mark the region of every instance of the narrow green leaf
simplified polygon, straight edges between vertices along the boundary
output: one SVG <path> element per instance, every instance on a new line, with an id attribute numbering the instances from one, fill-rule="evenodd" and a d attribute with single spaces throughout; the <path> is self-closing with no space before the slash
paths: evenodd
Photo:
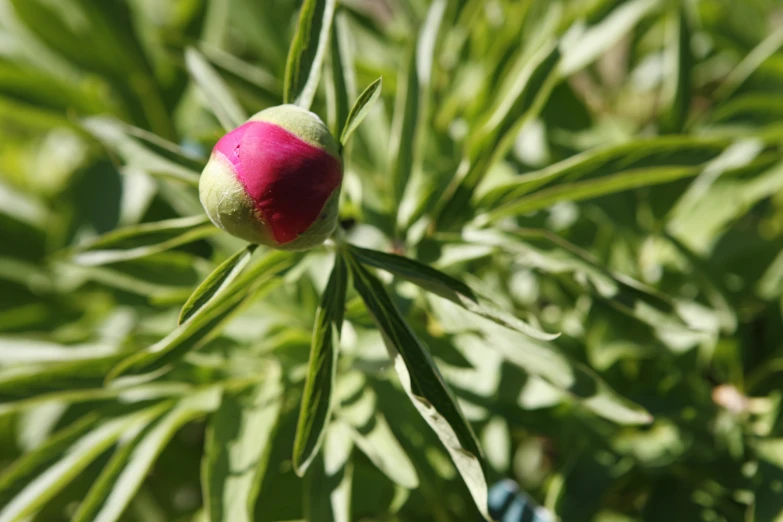
<path id="1" fill-rule="evenodd" d="M 290 48 L 286 65 L 284 89 L 284 103 L 293 103 L 307 109 L 311 107 L 320 78 L 323 62 L 328 46 L 333 18 L 336 6 L 336 0 L 304 0 L 301 10 L 295 35 Z"/>
<path id="2" fill-rule="evenodd" d="M 217 232 L 216 228 L 210 225 L 207 216 L 202 215 L 161 221 L 126 227 L 110 232 L 76 248 L 72 260 L 77 264 L 84 266 L 97 266 L 150 256 L 209 236 Z"/>
<path id="3" fill-rule="evenodd" d="M 24 223 L 32 227 L 43 230 L 46 226 L 48 210 L 43 200 L 32 194 L 24 193 L 13 188 L 8 184 L 0 179 L 0 213 L 19 222 Z"/>
<path id="4" fill-rule="evenodd" d="M 382 78 L 378 78 L 367 87 L 360 95 L 351 109 L 339 139 L 342 146 L 346 144 L 351 135 L 362 122 L 380 95 L 382 86 Z"/>
<path id="5" fill-rule="evenodd" d="M 107 265 L 149 257 L 188 244 L 210 237 L 221 231 L 212 225 L 204 225 L 185 232 L 168 240 L 147 245 L 123 250 L 97 250 L 91 249 L 75 254 L 72 259 L 75 264 L 90 267 Z"/>
<path id="6" fill-rule="evenodd" d="M 610 11 L 608 16 L 588 29 L 567 40 L 563 44 L 563 52 L 562 73 L 565 77 L 572 75 L 596 60 L 628 33 L 643 19 L 661 5 L 657 0 L 631 0 Z"/>
<path id="7" fill-rule="evenodd" d="M 420 414 L 441 440 L 466 484 L 478 509 L 487 520 L 491 520 L 487 511 L 487 482 L 484 473 L 482 453 L 472 429 L 466 420 L 451 391 L 446 384 L 426 348 L 415 335 L 394 304 L 381 282 L 353 257 L 348 257 L 355 288 L 362 298 L 381 332 L 403 388 Z"/>
<path id="8" fill-rule="evenodd" d="M 351 253 L 362 263 L 385 270 L 417 285 L 426 290 L 455 303 L 469 311 L 483 317 L 537 339 L 550 340 L 557 338 L 560 334 L 551 334 L 541 331 L 512 315 L 504 312 L 498 307 L 485 298 L 481 298 L 466 284 L 438 270 L 419 262 L 405 257 L 357 247 L 350 246 Z"/>
<path id="9" fill-rule="evenodd" d="M 27 410 L 36 406 L 48 403 L 77 404 L 84 402 L 119 400 L 124 403 L 130 403 L 143 400 L 181 396 L 191 391 L 191 387 L 185 383 L 163 382 L 154 382 L 149 384 L 123 388 L 98 388 L 76 389 L 37 394 L 27 394 L 24 399 L 0 403 L 0 415 Z"/>
<path id="10" fill-rule="evenodd" d="M 269 453 L 283 403 L 284 392 L 281 367 L 274 361 L 269 367 L 261 383 L 236 395 L 224 395 L 222 403 L 209 423 L 205 453 L 202 463 L 202 482 L 205 493 L 205 509 L 211 522 L 250 522 L 254 520 L 253 514 L 258 490 L 266 470 Z"/>
<path id="11" fill-rule="evenodd" d="M 679 166 L 661 167 L 643 168 L 626 171 L 592 180 L 572 183 L 566 183 L 542 190 L 508 203 L 475 218 L 477 223 L 485 223 L 494 222 L 507 217 L 522 215 L 549 207 L 561 201 L 581 201 L 627 190 L 667 183 L 681 179 L 696 176 L 702 171 L 699 167 Z"/>
<path id="12" fill-rule="evenodd" d="M 588 253 L 547 230 L 537 229 L 517 229 L 509 233 L 492 230 L 466 231 L 463 235 L 464 240 L 474 244 L 492 246 L 515 255 L 518 263 L 550 275 L 570 274 L 574 282 L 586 291 L 623 313 L 652 327 L 661 339 L 665 340 L 676 334 L 683 342 L 687 339 L 695 341 L 703 338 L 710 330 L 690 325 L 676 302 L 663 293 L 630 277 L 610 271 Z"/>
<path id="13" fill-rule="evenodd" d="M 216 117 L 226 131 L 230 131 L 244 123 L 247 119 L 246 113 L 220 76 L 198 50 L 189 47 L 185 52 L 185 60 L 188 71 L 198 87 L 207 100 Z"/>
<path id="14" fill-rule="evenodd" d="M 111 355 L 89 359 L 78 359 L 67 361 L 44 363 L 30 363 L 11 365 L 4 367 L 0 367 L 0 391 L 6 395 L 20 398 L 72 387 L 76 386 L 85 387 L 95 387 L 99 386 L 104 375 L 123 357 L 126 352 L 118 352 Z"/>
<path id="15" fill-rule="evenodd" d="M 100 360 L 117 354 L 117 348 L 107 344 L 95 344 L 65 345 L 51 342 L 11 336 L 0 336 L 0 366 L 13 365 L 28 365 L 42 363 L 71 362 L 79 361 Z"/>
<path id="16" fill-rule="evenodd" d="M 344 424 L 346 428 L 345 433 L 368 458 L 381 471 L 393 482 L 407 489 L 415 489 L 420 483 L 414 466 L 396 438 L 384 416 L 378 411 L 376 395 L 363 376 L 356 372 L 344 376 L 345 382 L 349 384 L 351 389 L 341 388 L 341 395 L 346 395 L 346 390 L 351 392 L 352 397 L 343 397 L 343 401 L 336 413 L 336 424 Z M 358 385 L 361 391 L 356 393 L 353 388 Z"/>
<path id="17" fill-rule="evenodd" d="M 203 43 L 199 48 L 211 62 L 220 68 L 238 77 L 252 85 L 256 86 L 278 97 L 282 94 L 282 85 L 279 79 L 274 75 L 265 69 L 240 59 L 218 47 Z"/>
<path id="18" fill-rule="evenodd" d="M 0 506 L 8 505 L 9 501 L 26 485 L 31 477 L 43 471 L 47 465 L 64 454 L 73 443 L 97 425 L 101 419 L 97 412 L 93 412 L 82 417 L 51 435 L 43 444 L 32 451 L 24 454 L 5 468 L 0 476 Z"/>
<path id="19" fill-rule="evenodd" d="M 637 139 L 624 143 L 598 148 L 581 153 L 536 171 L 520 175 L 512 181 L 499 186 L 482 197 L 478 207 L 493 207 L 516 200 L 543 186 L 559 180 L 574 181 L 581 178 L 596 177 L 603 174 L 611 174 L 631 168 L 697 165 L 715 158 L 730 144 L 733 138 L 688 136 L 660 136 L 662 137 Z"/>
<path id="20" fill-rule="evenodd" d="M 137 492 L 159 455 L 178 430 L 187 423 L 217 409 L 220 402 L 221 387 L 213 386 L 199 391 L 183 398 L 164 416 L 136 440 L 117 449 L 116 458 L 112 460 L 90 490 L 74 518 L 74 522 L 115 522 L 120 519 Z M 133 432 L 125 432 L 123 438 L 135 438 Z"/>
<path id="21" fill-rule="evenodd" d="M 68 449 L 63 457 L 33 480 L 0 511 L 0 522 L 15 522 L 24 520 L 64 488 L 88 466 L 127 432 L 140 429 L 162 413 L 165 405 L 159 405 L 108 421 L 79 439 Z"/>
<path id="22" fill-rule="evenodd" d="M 729 74 L 718 88 L 713 95 L 714 99 L 724 99 L 730 96 L 771 56 L 777 52 L 783 45 L 783 28 L 779 28 L 767 37 L 747 54 L 742 60 Z"/>
<path id="23" fill-rule="evenodd" d="M 338 253 L 335 257 L 335 263 L 317 312 L 306 379 L 301 404 L 293 452 L 293 462 L 295 471 L 299 476 L 303 476 L 314 456 L 318 452 L 330 419 L 333 402 L 333 391 L 337 359 L 338 341 L 344 315 L 347 278 L 347 271 L 344 258 Z"/>
<path id="24" fill-rule="evenodd" d="M 558 71 L 560 54 L 556 43 L 549 41 L 529 57 L 524 53 L 520 55 L 517 74 L 511 78 L 510 85 L 506 86 L 483 123 L 470 138 L 465 156 L 458 170 L 436 204 L 433 213 L 436 222 L 431 226 L 447 230 L 464 221 L 468 204 L 491 166 L 504 156 L 520 128 L 539 114 L 552 91 L 561 78 Z"/>
<path id="25" fill-rule="evenodd" d="M 259 259 L 217 295 L 203 306 L 162 340 L 122 361 L 112 369 L 106 379 L 109 381 L 127 372 L 153 371 L 164 367 L 189 351 L 200 346 L 218 332 L 220 327 L 235 313 L 247 298 L 264 289 L 276 275 L 292 266 L 299 258 L 296 254 L 274 251 Z"/>
<path id="26" fill-rule="evenodd" d="M 669 133 L 677 133 L 683 130 L 689 114 L 692 94 L 692 73 L 694 58 L 690 49 L 692 33 L 686 10 L 683 5 L 679 5 L 678 9 L 671 14 L 667 28 L 667 35 L 668 43 L 665 53 L 668 73 L 664 83 L 663 102 L 667 107 L 661 123 L 663 131 Z"/>
<path id="27" fill-rule="evenodd" d="M 351 100 L 356 99 L 356 82 L 350 30 L 345 11 L 338 8 L 334 20 L 334 24 L 330 41 L 330 51 L 327 56 L 327 66 L 326 70 L 327 78 L 326 88 L 327 100 L 327 117 L 330 129 L 334 136 L 339 136 L 345 127 L 348 120 Z M 342 138 L 341 145 L 345 146 Z"/>
<path id="28" fill-rule="evenodd" d="M 307 491 L 304 501 L 304 511 L 306 519 L 310 522 L 350 522 L 351 490 L 353 474 L 353 466 L 350 458 L 353 446 L 349 428 L 343 423 L 335 420 L 327 429 L 322 452 L 317 455 L 310 467 L 309 471 L 305 476 Z"/>
<path id="29" fill-rule="evenodd" d="M 438 184 L 442 182 L 441 176 L 434 176 L 432 172 L 425 171 L 422 167 L 425 155 L 436 134 L 429 125 L 432 120 L 433 103 L 433 92 L 432 79 L 435 60 L 436 45 L 444 39 L 439 38 L 440 30 L 448 2 L 444 0 L 436 0 L 431 3 L 419 32 L 416 48 L 415 64 L 418 83 L 418 117 L 417 126 L 422 128 L 414 143 L 413 160 L 410 170 L 408 185 L 399 203 L 397 210 L 397 228 L 401 231 L 407 230 L 413 222 L 426 212 L 426 202 L 437 190 Z"/>
<path id="30" fill-rule="evenodd" d="M 249 245 L 236 253 L 217 267 L 196 289 L 191 295 L 183 306 L 178 319 L 178 325 L 183 323 L 236 278 L 244 269 L 250 261 L 252 256 L 258 245 Z"/>
<path id="31" fill-rule="evenodd" d="M 199 172 L 158 154 L 142 143 L 130 133 L 127 125 L 113 118 L 104 116 L 96 116 L 82 120 L 82 125 L 84 129 L 111 151 L 119 155 L 126 166 L 140 170 L 151 175 L 183 182 L 192 186 L 197 186 L 199 181 Z"/>
<path id="32" fill-rule="evenodd" d="M 407 53 L 404 68 L 398 76 L 398 81 L 391 135 L 391 141 L 388 148 L 389 166 L 389 177 L 391 185 L 392 203 L 394 209 L 398 208 L 408 183 L 414 163 L 415 144 L 419 133 L 419 83 L 416 65 L 416 46 L 412 43 Z"/>

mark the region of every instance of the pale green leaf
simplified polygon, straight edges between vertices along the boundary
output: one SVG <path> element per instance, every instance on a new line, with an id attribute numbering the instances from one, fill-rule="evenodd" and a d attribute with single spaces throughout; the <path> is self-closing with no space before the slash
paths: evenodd
<path id="1" fill-rule="evenodd" d="M 578 28 L 572 30 L 577 34 L 570 34 L 568 38 L 564 38 L 562 53 L 563 53 L 562 72 L 563 76 L 570 76 L 590 64 L 602 55 L 633 29 L 639 22 L 655 10 L 661 4 L 656 0 L 632 0 L 621 5 L 609 13 L 602 21 L 583 31 Z"/>
<path id="2" fill-rule="evenodd" d="M 360 374 L 351 375 L 362 387 L 357 399 L 352 397 L 350 402 L 343 402 L 336 413 L 338 419 L 337 424 L 344 423 L 346 435 L 353 439 L 355 444 L 370 460 L 373 464 L 395 483 L 407 489 L 415 489 L 419 484 L 418 476 L 414 466 L 396 438 L 384 416 L 377 408 L 377 399 L 372 389 Z"/>
<path id="3" fill-rule="evenodd" d="M 218 120 L 226 131 L 230 131 L 244 123 L 247 119 L 247 115 L 224 81 L 198 50 L 189 47 L 185 52 L 185 60 L 187 68 L 194 81 L 206 99 Z"/>
<path id="4" fill-rule="evenodd" d="M 201 215 L 167 220 L 130 226 L 110 232 L 76 248 L 72 257 L 74 263 L 85 266 L 97 266 L 146 257 L 178 247 L 211 236 L 219 231 L 213 226 L 209 225 L 206 216 Z"/>
<path id="5" fill-rule="evenodd" d="M 24 520 L 65 487 L 98 457 L 115 444 L 117 440 L 129 433 L 137 432 L 164 411 L 166 405 L 159 405 L 108 421 L 76 441 L 56 463 L 35 478 L 0 511 L 0 522 L 15 522 Z"/>
<path id="6" fill-rule="evenodd" d="M 353 443 L 349 429 L 343 422 L 335 421 L 327 428 L 322 452 L 317 455 L 310 467 L 309 471 L 305 477 L 307 492 L 304 504 L 304 511 L 308 522 L 350 522 L 351 492 L 353 473 L 353 465 L 350 459 L 353 447 Z"/>
<path id="7" fill-rule="evenodd" d="M 217 409 L 220 402 L 221 392 L 220 387 L 209 387 L 196 392 L 179 400 L 171 410 L 133 442 L 118 447 L 114 458 L 91 488 L 74 518 L 78 522 L 115 522 L 120 519 L 145 479 L 160 454 L 179 429 L 187 423 Z M 133 432 L 123 433 L 122 439 L 135 438 Z"/>
<path id="8" fill-rule="evenodd" d="M 277 363 L 272 363 L 266 371 L 262 382 L 252 388 L 235 395 L 226 394 L 218 410 L 211 420 L 208 431 L 205 454 L 202 464 L 202 481 L 205 492 L 205 506 L 211 522 L 250 522 L 254 520 L 253 512 L 259 487 L 265 471 L 271 445 L 283 403 L 283 386 L 281 369 Z"/>
<path id="9" fill-rule="evenodd" d="M 157 153 L 141 143 L 131 133 L 128 126 L 120 121 L 110 117 L 102 116 L 95 116 L 83 120 L 82 125 L 91 135 L 106 147 L 120 156 L 126 166 L 145 172 L 151 175 L 178 181 L 194 186 L 198 186 L 199 176 L 198 171 L 187 167 Z"/>
<path id="10" fill-rule="evenodd" d="M 538 188 L 560 180 L 572 182 L 578 179 L 597 176 L 601 174 L 611 174 L 631 168 L 677 166 L 684 166 L 701 164 L 718 156 L 731 142 L 731 138 L 690 136 L 663 136 L 664 137 L 634 139 L 626 143 L 601 147 L 581 153 L 539 170 L 524 174 L 489 191 L 479 202 L 480 207 L 492 207 L 518 200 Z"/>
<path id="11" fill-rule="evenodd" d="M 520 128 L 538 115 L 560 78 L 558 68 L 561 58 L 558 48 L 553 41 L 549 41 L 536 50 L 531 56 L 521 53 L 515 66 L 517 70 L 494 104 L 468 142 L 462 162 L 434 208 L 433 214 L 438 228 L 448 229 L 465 220 L 466 207 L 491 166 L 504 156 Z"/>
<path id="12" fill-rule="evenodd" d="M 477 216 L 476 224 L 485 224 L 512 216 L 519 216 L 550 207 L 557 203 L 564 201 L 579 201 L 591 199 L 606 195 L 633 189 L 658 185 L 698 175 L 701 170 L 699 167 L 685 166 L 673 166 L 669 167 L 655 167 L 635 169 L 621 172 L 586 181 L 559 184 L 550 188 L 543 189 L 496 208 L 485 214 Z"/>

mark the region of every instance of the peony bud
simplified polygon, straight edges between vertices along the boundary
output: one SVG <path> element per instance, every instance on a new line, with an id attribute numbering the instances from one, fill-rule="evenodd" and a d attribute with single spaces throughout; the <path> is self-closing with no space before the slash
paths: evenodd
<path id="1" fill-rule="evenodd" d="M 200 199 L 210 219 L 215 225 L 233 235 L 251 242 L 286 250 L 304 250 L 317 246 L 330 236 L 337 223 L 339 193 L 342 179 L 342 164 L 337 144 L 320 118 L 311 112 L 293 105 L 282 105 L 259 112 L 242 125 L 223 136 L 215 146 L 200 179 L 199 188 Z"/>

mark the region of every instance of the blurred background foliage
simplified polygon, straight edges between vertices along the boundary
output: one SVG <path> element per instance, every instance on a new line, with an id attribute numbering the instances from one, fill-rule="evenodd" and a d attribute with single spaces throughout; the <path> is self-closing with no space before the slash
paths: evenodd
<path id="1" fill-rule="evenodd" d="M 379 272 L 413 331 L 425 342 L 482 443 L 489 481 L 508 476 L 565 522 L 783 521 L 783 428 L 781 421 L 783 254 L 783 10 L 778 0 L 342 0 L 339 6 L 313 110 L 339 130 L 358 91 L 383 76 L 383 92 L 347 149 L 340 225 L 351 243 L 417 259 L 466 281 L 537 330 L 563 333 L 556 339 L 527 337 L 473 316 L 401 279 Z M 185 339 L 176 359 L 152 377 L 104 382 L 107 372 L 131 354 L 148 352 L 175 329 L 180 306 L 213 268 L 242 246 L 205 222 L 193 183 L 223 129 L 219 115 L 249 114 L 283 101 L 286 62 L 301 2 L 295 0 L 0 0 L 0 520 L 259 521 L 303 520 L 474 521 L 481 517 L 446 451 L 404 396 L 364 303 L 349 287 L 336 388 L 338 403 L 319 464 L 300 480 L 293 471 L 292 448 L 313 325 L 333 254 L 316 248 L 261 284 L 251 302 L 206 336 Z M 249 468 L 219 478 L 220 448 L 230 447 Z M 243 490 L 252 516 L 237 502 L 219 507 L 221 488 Z"/>

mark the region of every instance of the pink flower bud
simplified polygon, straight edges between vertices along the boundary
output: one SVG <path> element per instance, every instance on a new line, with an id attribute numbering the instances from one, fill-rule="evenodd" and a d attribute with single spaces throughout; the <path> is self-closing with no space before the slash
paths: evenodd
<path id="1" fill-rule="evenodd" d="M 286 250 L 305 250 L 321 244 L 333 231 L 337 223 L 339 194 L 343 170 L 337 144 L 322 121 L 314 113 L 293 105 L 282 105 L 259 112 L 242 125 L 223 136 L 216 144 L 200 179 L 199 187 L 200 199 L 209 217 L 216 226 L 247 241 Z"/>

